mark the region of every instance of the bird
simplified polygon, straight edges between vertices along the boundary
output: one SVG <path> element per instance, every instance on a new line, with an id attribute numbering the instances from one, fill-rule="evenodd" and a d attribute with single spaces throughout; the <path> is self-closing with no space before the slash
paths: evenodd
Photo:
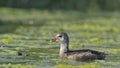
<path id="1" fill-rule="evenodd" d="M 100 60 L 105 60 L 106 56 L 107 55 L 103 52 L 101 52 L 89 49 L 73 50 L 70 50 L 69 47 L 69 37 L 67 33 L 66 32 L 62 32 L 58 34 L 50 40 L 52 41 L 50 42 L 54 42 L 58 41 L 62 44 L 60 44 L 60 49 L 59 54 L 60 58 L 65 59 L 69 59 L 79 61 L 87 61 Z"/>

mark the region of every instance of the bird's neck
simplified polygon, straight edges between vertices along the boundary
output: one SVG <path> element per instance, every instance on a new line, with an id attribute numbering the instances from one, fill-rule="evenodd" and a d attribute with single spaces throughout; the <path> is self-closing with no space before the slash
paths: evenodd
<path id="1" fill-rule="evenodd" d="M 60 49 L 60 53 L 59 54 L 61 58 L 63 58 L 67 56 L 66 53 L 68 50 L 69 52 L 69 42 L 65 41 L 63 42 L 61 42 Z"/>

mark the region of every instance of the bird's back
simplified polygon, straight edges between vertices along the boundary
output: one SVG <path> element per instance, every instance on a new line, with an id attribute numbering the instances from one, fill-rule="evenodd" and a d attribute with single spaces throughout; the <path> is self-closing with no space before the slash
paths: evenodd
<path id="1" fill-rule="evenodd" d="M 69 59 L 81 60 L 85 61 L 94 60 L 104 60 L 106 55 L 105 53 L 92 50 L 88 49 L 84 49 L 82 50 L 78 50 L 68 51 L 66 52 L 68 60 Z"/>

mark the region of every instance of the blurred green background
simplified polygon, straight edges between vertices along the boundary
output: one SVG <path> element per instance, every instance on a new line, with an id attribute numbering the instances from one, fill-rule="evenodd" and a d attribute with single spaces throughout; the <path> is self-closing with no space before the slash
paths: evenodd
<path id="1" fill-rule="evenodd" d="M 49 10 L 72 10 L 87 11 L 91 10 L 98 11 L 120 11 L 120 6 L 119 8 L 120 4 L 120 0 L 1 0 L 0 3 L 0 7 L 6 7 L 17 8 L 32 9 L 32 8 L 34 9 Z"/>

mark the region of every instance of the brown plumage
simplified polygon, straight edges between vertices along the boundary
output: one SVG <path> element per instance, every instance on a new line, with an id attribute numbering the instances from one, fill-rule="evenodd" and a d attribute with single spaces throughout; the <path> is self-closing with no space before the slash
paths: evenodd
<path id="1" fill-rule="evenodd" d="M 61 42 L 60 49 L 60 53 L 59 54 L 61 58 L 72 59 L 79 61 L 86 61 L 97 60 L 95 59 L 100 60 L 104 60 L 106 56 L 106 54 L 105 53 L 92 50 L 88 49 L 76 50 L 69 50 L 69 38 L 67 34 L 63 32 L 61 32 L 61 33 L 56 35 L 52 40 L 52 42 L 59 41 Z"/>

